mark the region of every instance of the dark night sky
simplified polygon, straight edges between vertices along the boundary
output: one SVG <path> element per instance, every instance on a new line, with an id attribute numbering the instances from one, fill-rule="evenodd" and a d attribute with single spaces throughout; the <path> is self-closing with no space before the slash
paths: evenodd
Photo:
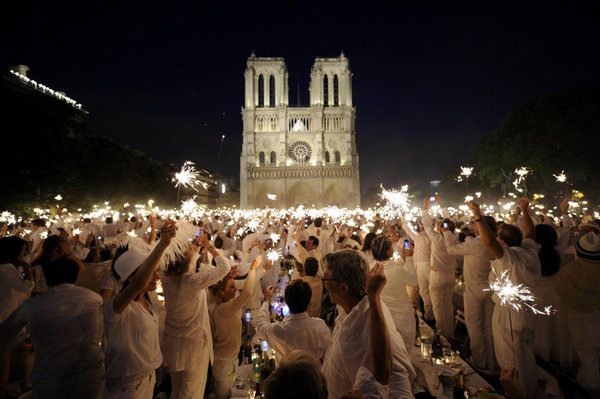
<path id="1" fill-rule="evenodd" d="M 381 182 L 391 187 L 406 183 L 414 186 L 440 176 L 446 167 L 464 160 L 474 139 L 497 127 L 508 111 L 541 94 L 571 85 L 600 83 L 600 14 L 597 2 L 558 5 L 548 2 L 475 2 L 459 5 L 454 2 L 412 2 L 404 6 L 373 2 L 270 2 L 220 2 L 189 6 L 144 2 L 126 6 L 104 2 L 92 8 L 83 2 L 61 7 L 55 3 L 3 6 L 2 64 L 28 64 L 30 77 L 81 102 L 88 112 L 93 131 L 145 152 L 158 160 L 179 164 L 190 158 L 200 167 L 238 177 L 242 126 L 240 111 L 243 104 L 243 74 L 247 57 L 254 50 L 258 56 L 283 56 L 289 69 L 290 103 L 295 105 L 299 83 L 302 103 L 307 104 L 310 69 L 316 56 L 338 56 L 343 49 L 353 70 L 353 100 L 357 110 L 356 132 L 360 159 L 362 191 Z M 215 160 L 222 133 L 227 135 L 220 161 Z"/>

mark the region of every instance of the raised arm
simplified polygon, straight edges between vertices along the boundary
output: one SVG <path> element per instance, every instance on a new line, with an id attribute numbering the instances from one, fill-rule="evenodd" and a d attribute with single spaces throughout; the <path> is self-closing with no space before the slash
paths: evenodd
<path id="1" fill-rule="evenodd" d="M 373 374 L 378 382 L 384 385 L 388 385 L 391 377 L 392 369 L 392 360 L 391 343 L 384 315 L 380 297 L 381 292 L 386 283 L 386 278 L 384 272 L 384 266 L 378 262 L 367 274 L 367 295 L 369 303 L 369 318 L 370 334 L 369 339 L 373 362 Z"/>
<path id="2" fill-rule="evenodd" d="M 492 253 L 496 259 L 502 258 L 504 252 L 502 247 L 489 227 L 482 219 L 483 216 L 478 203 L 473 202 L 469 202 L 468 205 L 473 214 L 475 218 L 475 222 L 478 226 L 480 235 L 482 241 L 489 249 Z"/>
<path id="3" fill-rule="evenodd" d="M 524 238 L 529 238 L 534 239 L 534 227 L 529 208 L 529 204 L 528 199 L 524 197 L 519 201 L 519 205 L 523 215 L 523 222 Z"/>
<path id="4" fill-rule="evenodd" d="M 132 301 L 139 295 L 148 284 L 157 268 L 160 260 L 166 249 L 175 235 L 177 228 L 174 221 L 169 221 L 162 226 L 161 231 L 161 236 L 160 240 L 154 249 L 139 268 L 129 285 L 115 296 L 113 306 L 115 313 L 122 313 L 129 304 Z"/>

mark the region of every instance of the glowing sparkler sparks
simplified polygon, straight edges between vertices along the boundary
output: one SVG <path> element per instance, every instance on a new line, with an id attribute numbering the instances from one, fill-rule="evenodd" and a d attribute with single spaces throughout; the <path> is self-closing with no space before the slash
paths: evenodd
<path id="1" fill-rule="evenodd" d="M 73 230 L 73 235 L 79 235 L 81 232 L 81 230 L 77 228 Z"/>
<path id="2" fill-rule="evenodd" d="M 181 210 L 184 214 L 191 214 L 198 206 L 198 205 L 195 201 L 196 196 L 192 197 L 194 198 L 184 201 L 182 201 Z"/>
<path id="3" fill-rule="evenodd" d="M 408 211 L 409 207 L 409 200 L 407 191 L 409 187 L 406 185 L 402 186 L 400 190 L 393 189 L 389 190 L 385 189 L 383 185 L 379 185 L 382 191 L 379 195 L 382 199 L 386 200 L 388 204 L 392 207 L 401 209 L 404 212 Z"/>
<path id="4" fill-rule="evenodd" d="M 396 262 L 400 261 L 401 257 L 401 255 L 398 251 L 394 251 L 393 254 L 392 258 L 394 262 Z"/>
<path id="5" fill-rule="evenodd" d="M 512 183 L 517 191 L 521 193 L 525 190 L 519 187 L 522 181 L 523 182 L 524 181 L 526 176 L 532 171 L 527 168 L 528 167 L 519 167 L 521 168 L 515 169 L 514 173 L 519 177 Z"/>
<path id="6" fill-rule="evenodd" d="M 268 199 L 273 201 L 277 199 L 277 195 L 273 194 L 267 194 L 267 197 Z"/>
<path id="7" fill-rule="evenodd" d="M 261 223 L 257 220 L 252 220 L 248 222 L 248 228 L 255 231 L 257 230 L 260 224 Z"/>
<path id="8" fill-rule="evenodd" d="M 186 161 L 181 168 L 180 172 L 175 173 L 175 177 L 171 181 L 176 182 L 175 187 L 189 187 L 197 191 L 195 186 L 198 182 L 198 178 L 199 172 L 195 168 L 195 164 L 190 161 Z M 202 187 L 207 188 L 204 186 L 205 182 Z"/>
<path id="9" fill-rule="evenodd" d="M 468 178 L 472 173 L 474 168 L 472 167 L 465 167 L 461 166 L 461 171 L 460 175 Z"/>
<path id="10" fill-rule="evenodd" d="M 133 237 L 137 237 L 136 233 L 134 232 L 136 231 L 131 230 L 133 231 L 128 232 L 128 236 Z"/>
<path id="11" fill-rule="evenodd" d="M 564 170 L 558 175 L 553 175 L 556 179 L 557 182 L 564 183 L 567 181 L 567 177 L 564 172 Z"/>
<path id="12" fill-rule="evenodd" d="M 59 194 L 53 198 L 56 199 L 54 200 L 60 201 L 64 198 Z"/>
<path id="13" fill-rule="evenodd" d="M 41 233 L 40 236 L 42 239 L 46 239 L 48 236 L 48 231 L 45 231 Z"/>
<path id="14" fill-rule="evenodd" d="M 280 234 L 274 233 L 273 233 L 270 235 L 270 239 L 274 242 L 272 243 L 277 243 L 280 239 Z"/>
<path id="15" fill-rule="evenodd" d="M 266 256 L 267 260 L 273 262 L 277 261 L 281 256 L 282 258 L 282 254 L 280 249 L 270 249 L 266 251 Z"/>
<path id="16" fill-rule="evenodd" d="M 509 271 L 504 271 L 501 275 L 490 284 L 490 288 L 484 291 L 492 291 L 500 300 L 501 305 L 509 306 L 518 311 L 524 309 L 528 309 L 535 314 L 544 315 L 550 315 L 552 306 L 551 305 L 544 308 L 544 310 L 540 310 L 535 307 L 535 298 L 529 288 L 522 284 L 514 285 L 509 276 Z"/>

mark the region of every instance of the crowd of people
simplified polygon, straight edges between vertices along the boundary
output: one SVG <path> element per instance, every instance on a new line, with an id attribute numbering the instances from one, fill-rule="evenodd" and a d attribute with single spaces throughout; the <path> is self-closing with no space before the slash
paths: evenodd
<path id="1" fill-rule="evenodd" d="M 412 398 L 430 390 L 418 375 L 415 312 L 451 343 L 460 343 L 455 336 L 455 292 L 457 276 L 462 280 L 464 322 L 469 337 L 466 361 L 478 372 L 499 376 L 507 398 L 537 398 L 539 361 L 549 362 L 576 373 L 577 382 L 592 398 L 600 394 L 600 245 L 600 225 L 596 219 L 571 217 L 567 199 L 560 204 L 561 222 L 533 210 L 525 197 L 507 220 L 497 220 L 470 201 L 468 214 L 451 214 L 438 196 L 426 199 L 418 217 L 387 213 L 355 214 L 342 219 L 324 210 L 322 214 L 263 210 L 246 219 L 219 211 L 172 219 L 153 214 L 117 222 L 110 217 L 36 219 L 1 225 L 0 247 L 0 398 L 8 396 L 9 382 L 19 381 L 21 390 L 31 389 L 37 398 L 154 398 L 170 380 L 169 398 L 230 398 L 250 331 L 275 351 L 276 367 L 261 386 L 264 398 Z M 542 313 L 506 301 L 502 293 L 489 288 L 491 283 L 500 279 L 531 290 Z M 276 291 L 281 289 L 290 314 L 281 321 L 272 321 L 270 310 Z M 33 370 L 18 370 L 17 360 L 26 345 L 33 347 Z"/>

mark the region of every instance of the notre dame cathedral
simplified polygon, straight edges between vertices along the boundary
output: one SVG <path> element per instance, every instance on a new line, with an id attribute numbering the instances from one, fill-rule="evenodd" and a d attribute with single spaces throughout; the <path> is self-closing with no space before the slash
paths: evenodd
<path id="1" fill-rule="evenodd" d="M 267 206 L 279 208 L 302 205 L 321 207 L 331 205 L 346 207 L 360 207 L 359 167 L 355 138 L 355 109 L 352 103 L 352 74 L 349 67 L 349 60 L 342 54 L 336 58 L 316 58 L 310 74 L 310 107 L 294 107 L 289 105 L 288 92 L 288 72 L 283 58 L 257 57 L 253 53 L 248 59 L 245 74 L 245 104 L 242 110 L 243 126 L 243 144 L 240 162 L 240 208 L 254 208 Z"/>

